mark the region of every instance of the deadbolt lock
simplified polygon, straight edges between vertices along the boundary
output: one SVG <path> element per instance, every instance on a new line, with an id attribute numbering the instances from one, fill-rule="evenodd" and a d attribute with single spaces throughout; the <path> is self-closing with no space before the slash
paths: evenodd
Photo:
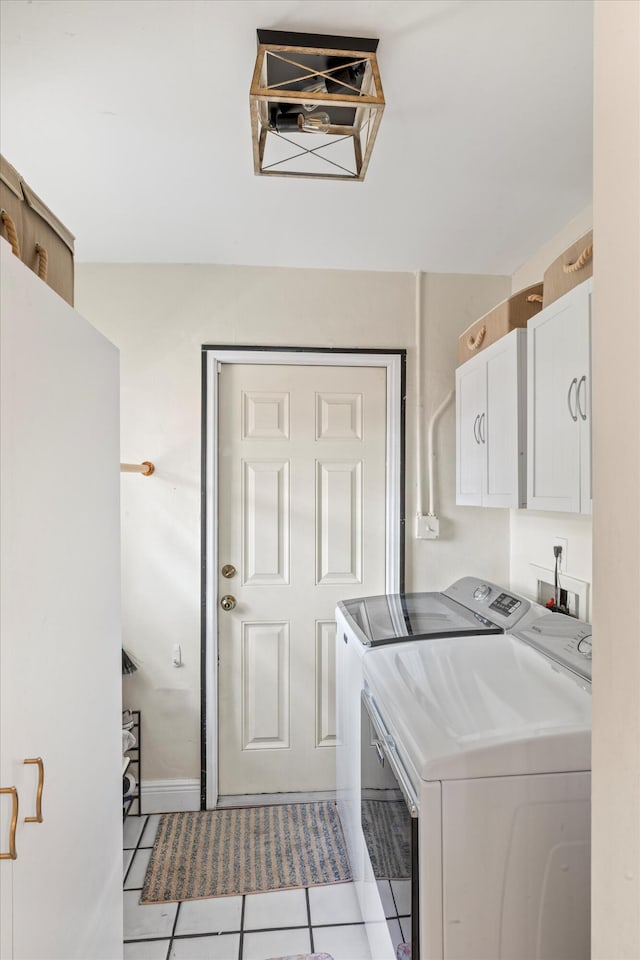
<path id="1" fill-rule="evenodd" d="M 228 579 L 233 578 L 236 574 L 236 568 L 231 564 L 226 564 L 221 568 L 221 573 L 223 577 Z"/>
<path id="2" fill-rule="evenodd" d="M 220 603 L 223 610 L 228 611 L 233 610 L 236 606 L 236 599 L 231 595 L 226 595 L 221 598 Z"/>

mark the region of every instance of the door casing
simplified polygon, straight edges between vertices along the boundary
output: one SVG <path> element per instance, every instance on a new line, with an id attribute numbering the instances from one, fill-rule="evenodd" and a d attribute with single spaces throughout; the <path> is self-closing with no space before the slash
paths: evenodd
<path id="1" fill-rule="evenodd" d="M 388 593 L 400 592 L 404 584 L 404 487 L 406 350 L 346 350 L 306 348 L 276 348 L 202 345 L 202 457 L 201 588 L 201 809 L 214 809 L 218 798 L 218 765 L 217 761 L 218 723 L 217 698 L 218 670 L 218 577 L 210 574 L 218 568 L 218 459 L 217 438 L 209 443 L 212 426 L 218 422 L 218 373 L 223 363 L 318 366 L 384 367 L 386 371 L 386 488 L 385 523 L 386 531 L 385 588 Z"/>

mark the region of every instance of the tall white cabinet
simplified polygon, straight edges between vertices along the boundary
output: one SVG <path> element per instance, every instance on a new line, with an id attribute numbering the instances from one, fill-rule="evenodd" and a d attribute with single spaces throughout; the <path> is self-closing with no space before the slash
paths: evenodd
<path id="1" fill-rule="evenodd" d="M 456 468 L 456 503 L 463 505 L 519 508 L 526 503 L 526 422 L 525 409 L 526 387 L 526 331 L 517 328 L 456 369 L 456 431 L 457 445 Z"/>
<path id="2" fill-rule="evenodd" d="M 122 956 L 121 837 L 121 670 L 119 545 L 119 362 L 117 349 L 12 255 L 6 241 L 0 241 L 2 281 L 1 326 L 1 489 L 0 788 L 0 878 L 0 957 L 4 960 L 112 960 Z M 39 780 L 42 786 L 40 822 L 38 818 Z M 18 800 L 17 816 L 13 825 L 14 800 Z"/>
<path id="3" fill-rule="evenodd" d="M 591 514 L 591 303 L 592 281 L 587 280 L 543 310 L 528 323 L 528 507 L 538 510 Z"/>

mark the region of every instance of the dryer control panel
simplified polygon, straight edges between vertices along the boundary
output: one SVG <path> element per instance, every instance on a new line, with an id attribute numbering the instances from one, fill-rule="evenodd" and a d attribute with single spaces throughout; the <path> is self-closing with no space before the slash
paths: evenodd
<path id="1" fill-rule="evenodd" d="M 516 624 L 520 623 L 525 615 L 535 608 L 539 616 L 545 609 L 524 598 L 488 581 L 483 581 L 473 577 L 464 577 L 454 583 L 442 593 L 466 607 L 480 619 L 482 617 L 510 632 Z"/>
<path id="2" fill-rule="evenodd" d="M 514 636 L 539 650 L 546 656 L 570 670 L 585 680 L 592 681 L 592 625 L 557 612 L 547 612 L 531 623 L 513 632 Z"/>

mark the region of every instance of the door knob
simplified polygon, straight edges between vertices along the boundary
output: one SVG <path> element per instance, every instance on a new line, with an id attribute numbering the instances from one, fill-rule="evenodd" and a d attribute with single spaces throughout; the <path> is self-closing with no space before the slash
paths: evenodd
<path id="1" fill-rule="evenodd" d="M 220 603 L 223 610 L 228 611 L 233 610 L 236 606 L 236 600 L 234 596 L 230 595 L 226 595 L 221 598 Z"/>

